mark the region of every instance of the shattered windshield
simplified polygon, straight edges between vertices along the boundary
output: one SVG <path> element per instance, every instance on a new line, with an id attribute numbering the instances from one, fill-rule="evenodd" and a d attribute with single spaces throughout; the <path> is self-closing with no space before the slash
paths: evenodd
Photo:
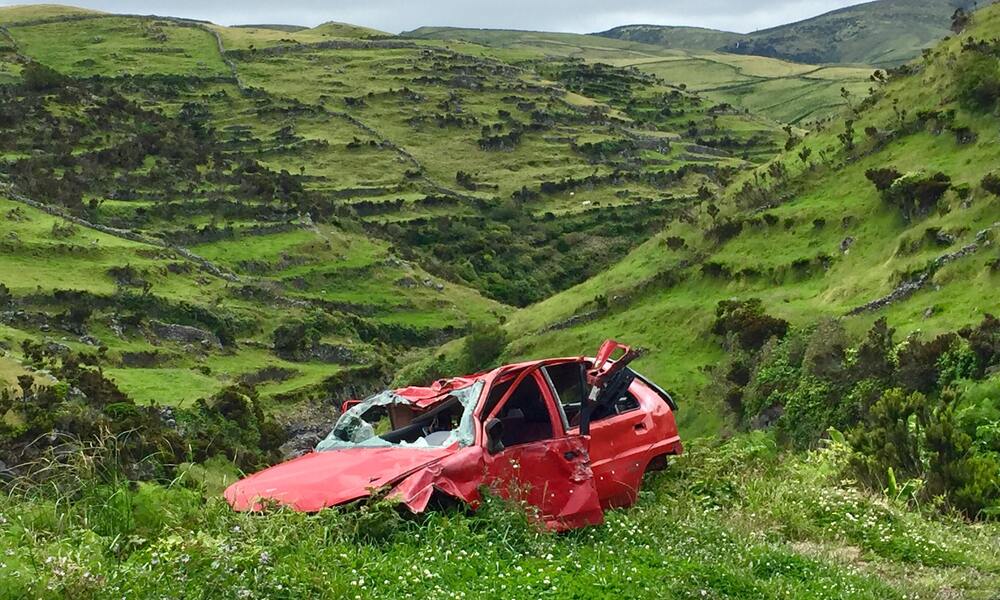
<path id="1" fill-rule="evenodd" d="M 326 438 L 317 445 L 316 451 L 327 451 L 351 448 L 370 447 L 445 448 L 457 442 L 460 446 L 469 446 L 474 440 L 473 413 L 484 383 L 477 380 L 471 385 L 453 390 L 429 407 L 421 409 L 414 400 L 388 390 L 370 397 L 344 412 Z"/>

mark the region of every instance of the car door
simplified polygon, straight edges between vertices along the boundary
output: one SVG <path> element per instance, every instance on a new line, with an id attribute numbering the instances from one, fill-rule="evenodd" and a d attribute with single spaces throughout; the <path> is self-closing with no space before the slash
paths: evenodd
<path id="1" fill-rule="evenodd" d="M 602 506 L 606 508 L 629 506 L 635 502 L 650 449 L 655 440 L 652 434 L 654 423 L 648 412 L 642 409 L 639 401 L 631 389 L 636 383 L 631 383 L 627 390 L 605 403 L 594 408 L 590 423 L 590 454 L 595 483 Z M 569 434 L 579 433 L 580 410 L 590 390 L 583 377 L 591 363 L 584 361 L 573 361 L 545 366 L 545 373 L 564 412 Z"/>
<path id="2" fill-rule="evenodd" d="M 535 508 L 539 517 L 549 529 L 564 530 L 603 522 L 603 514 L 590 464 L 588 438 L 578 434 L 566 435 L 552 394 L 537 367 L 532 367 L 519 374 L 495 404 L 487 403 L 480 421 L 484 424 L 484 439 L 489 438 L 488 429 L 499 421 L 502 434 L 495 437 L 499 443 L 492 446 L 487 442 L 486 460 L 486 480 L 492 491 L 502 497 L 525 503 Z"/>

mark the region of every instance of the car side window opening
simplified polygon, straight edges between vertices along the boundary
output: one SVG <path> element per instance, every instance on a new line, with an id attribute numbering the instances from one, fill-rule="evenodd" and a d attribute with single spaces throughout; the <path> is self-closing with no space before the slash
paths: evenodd
<path id="1" fill-rule="evenodd" d="M 545 367 L 546 372 L 550 380 L 567 420 L 567 427 L 579 427 L 582 407 L 590 388 L 586 383 L 585 374 L 585 364 L 580 362 L 569 362 Z"/>
<path id="2" fill-rule="evenodd" d="M 544 367 L 547 373 L 567 419 L 568 427 L 572 428 L 580 426 L 582 408 L 586 397 L 590 392 L 590 387 L 586 382 L 586 369 L 590 363 L 580 362 L 570 362 Z M 615 398 L 604 397 L 600 403 L 593 407 L 590 420 L 596 422 L 641 408 L 637 399 L 627 388 L 615 394 Z"/>
<path id="3" fill-rule="evenodd" d="M 502 424 L 502 443 L 504 448 L 554 438 L 553 425 L 546 401 L 538 382 L 538 373 L 532 373 L 524 378 L 502 406 L 495 416 Z M 488 415 L 511 386 L 516 376 L 505 381 L 498 383 L 491 392 L 483 414 Z"/>

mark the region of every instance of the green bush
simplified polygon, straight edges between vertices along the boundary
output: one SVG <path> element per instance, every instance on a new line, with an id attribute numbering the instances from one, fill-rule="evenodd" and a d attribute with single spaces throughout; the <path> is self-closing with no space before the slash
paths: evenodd
<path id="1" fill-rule="evenodd" d="M 986 191 L 996 196 L 1000 197 L 1000 175 L 993 173 L 985 175 L 981 183 L 981 188 Z"/>
<path id="2" fill-rule="evenodd" d="M 25 66 L 22 71 L 22 75 L 25 85 L 29 90 L 38 92 L 54 90 L 64 86 L 68 82 L 68 78 L 51 68 L 38 62 L 32 61 Z"/>
<path id="3" fill-rule="evenodd" d="M 895 169 L 891 168 L 871 169 L 866 172 L 866 178 L 872 182 L 878 192 L 885 192 L 890 188 L 894 182 L 903 175 Z"/>
<path id="4" fill-rule="evenodd" d="M 795 448 L 807 448 L 814 445 L 831 426 L 842 425 L 843 420 L 839 415 L 844 404 L 834 385 L 827 381 L 807 375 L 799 379 L 795 388 L 788 396 L 784 408 L 784 412 L 778 422 L 776 431 L 778 439 Z"/>
<path id="5" fill-rule="evenodd" d="M 787 321 L 766 314 L 762 301 L 758 298 L 751 298 L 746 300 L 725 300 L 718 303 L 716 310 L 716 318 L 712 326 L 712 333 L 728 339 L 733 339 L 743 350 L 758 350 L 772 337 L 781 338 L 787 333 L 789 326 Z"/>
<path id="6" fill-rule="evenodd" d="M 861 483 L 880 492 L 892 481 L 921 481 L 920 500 L 946 499 L 946 505 L 973 517 L 990 517 L 1000 513 L 1000 381 L 968 384 L 991 372 L 1000 360 L 1000 321 L 987 314 L 979 325 L 925 341 L 914 337 L 897 346 L 885 319 L 878 320 L 860 342 L 854 342 L 838 321 L 824 321 L 807 330 L 792 330 L 780 339 L 773 337 L 757 351 L 735 347 L 725 362 L 712 371 L 710 388 L 716 397 L 725 397 L 747 427 L 773 427 L 779 441 L 795 448 L 815 447 L 830 427 L 847 431 L 852 452 L 851 469 Z M 729 309 L 729 319 L 738 311 Z M 760 310 L 751 306 L 750 315 Z"/>
<path id="7" fill-rule="evenodd" d="M 932 175 L 927 175 L 920 173 L 912 173 L 903 175 L 895 180 L 889 188 L 882 191 L 881 194 L 884 201 L 900 210 L 905 219 L 910 220 L 926 216 L 936 207 L 945 194 L 951 187 L 951 178 L 946 174 L 939 172 Z"/>
<path id="8" fill-rule="evenodd" d="M 852 463 L 860 480 L 867 485 L 880 490 L 885 488 L 888 469 L 892 469 L 896 477 L 903 479 L 915 478 L 923 475 L 923 464 L 921 458 L 922 429 L 926 427 L 930 408 L 927 397 L 919 392 L 907 393 L 897 387 L 883 393 L 879 399 L 863 417 L 861 423 L 849 433 L 848 439 L 855 453 L 852 457 Z"/>
<path id="9" fill-rule="evenodd" d="M 49 482 L 57 486 L 76 485 L 74 476 L 68 479 L 60 475 L 67 469 L 76 472 L 75 464 L 83 465 L 87 478 L 115 482 L 122 478 L 137 480 L 154 480 L 172 476 L 180 463 L 187 461 L 203 461 L 221 453 L 244 469 L 256 468 L 278 460 L 277 448 L 287 439 L 284 430 L 272 419 L 265 416 L 253 389 L 237 387 L 226 388 L 211 398 L 199 401 L 190 409 L 161 409 L 156 406 L 137 405 L 102 374 L 100 355 L 80 353 L 59 354 L 58 349 L 28 340 L 24 345 L 25 355 L 37 366 L 47 368 L 60 383 L 52 385 L 36 385 L 31 376 L 21 379 L 22 397 L 16 401 L 8 390 L 0 391 L 0 408 L 6 417 L 0 426 L 0 460 L 36 483 Z M 73 452 L 64 452 L 67 445 L 79 449 Z"/>
<path id="10" fill-rule="evenodd" d="M 211 398 L 198 400 L 195 409 L 178 413 L 177 420 L 186 438 L 191 461 L 200 462 L 217 455 L 223 455 L 245 470 L 251 470 L 276 461 L 280 458 L 278 448 L 287 439 L 284 431 L 274 420 L 265 416 L 261 408 L 259 399 L 253 389 L 240 386 L 232 386 L 223 389 Z"/>
<path id="11" fill-rule="evenodd" d="M 884 489 L 889 475 L 901 479 L 921 478 L 927 482 L 921 494 L 926 499 L 944 497 L 950 506 L 973 518 L 1000 515 L 1000 452 L 982 444 L 977 436 L 987 438 L 992 445 L 991 429 L 980 430 L 984 421 L 967 419 L 967 413 L 977 406 L 963 401 L 959 392 L 948 390 L 935 400 L 919 392 L 907 393 L 898 387 L 885 392 L 848 436 L 854 452 L 851 463 L 860 481 L 876 489 Z"/>
<path id="12" fill-rule="evenodd" d="M 467 370 L 471 372 L 482 370 L 492 366 L 494 362 L 502 353 L 509 342 L 508 333 L 497 323 L 480 323 L 474 325 L 464 341 L 463 348 L 464 363 Z"/>
<path id="13" fill-rule="evenodd" d="M 953 72 L 955 85 L 960 100 L 967 106 L 973 109 L 985 111 L 993 111 L 1000 100 L 1000 59 L 996 56 L 968 46 L 960 56 Z"/>
<path id="14" fill-rule="evenodd" d="M 944 334 L 928 342 L 923 342 L 918 339 L 907 340 L 897 352 L 896 382 L 906 390 L 929 393 L 937 387 L 939 376 L 939 361 L 957 345 L 960 340 L 956 334 Z"/>

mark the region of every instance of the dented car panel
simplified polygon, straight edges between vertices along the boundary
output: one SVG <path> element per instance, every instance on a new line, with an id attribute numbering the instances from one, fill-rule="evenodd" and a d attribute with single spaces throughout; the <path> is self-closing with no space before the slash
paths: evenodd
<path id="1" fill-rule="evenodd" d="M 659 396 L 640 383 L 634 381 L 627 389 L 638 401 L 639 407 L 591 424 L 592 454 L 595 458 L 592 465 L 599 494 L 604 508 L 617 508 L 630 506 L 635 502 L 643 475 L 647 470 L 650 463 L 656 457 L 680 453 L 682 449 L 679 436 L 674 425 L 672 410 L 665 406 Z"/>
<path id="2" fill-rule="evenodd" d="M 260 510 L 262 500 L 268 500 L 305 512 L 312 512 L 368 496 L 372 490 L 394 483 L 418 469 L 423 469 L 451 453 L 448 449 L 419 452 L 397 448 L 356 448 L 332 452 L 312 452 L 245 478 L 225 490 L 225 498 L 236 510 Z"/>
<path id="3" fill-rule="evenodd" d="M 491 458 L 487 463 L 486 477 L 491 491 L 501 497 L 515 500 L 536 508 L 539 517 L 546 527 L 559 531 L 603 523 L 603 512 L 590 465 L 587 439 L 581 436 L 568 436 L 557 439 L 525 444 L 508 449 Z"/>
<path id="4" fill-rule="evenodd" d="M 682 452 L 673 413 L 676 407 L 669 395 L 626 367 L 638 354 L 627 346 L 608 340 L 593 359 L 578 357 L 542 360 L 504 366 L 485 373 L 437 381 L 428 387 L 411 387 L 385 392 L 349 405 L 327 438 L 313 452 L 254 474 L 228 487 L 224 496 L 236 510 L 261 510 L 269 501 L 308 513 L 366 498 L 380 489 L 416 514 L 426 510 L 436 495 L 478 507 L 482 490 L 532 506 L 540 523 L 553 530 L 565 530 L 603 522 L 603 509 L 630 506 L 636 499 L 642 477 L 655 459 Z"/>

